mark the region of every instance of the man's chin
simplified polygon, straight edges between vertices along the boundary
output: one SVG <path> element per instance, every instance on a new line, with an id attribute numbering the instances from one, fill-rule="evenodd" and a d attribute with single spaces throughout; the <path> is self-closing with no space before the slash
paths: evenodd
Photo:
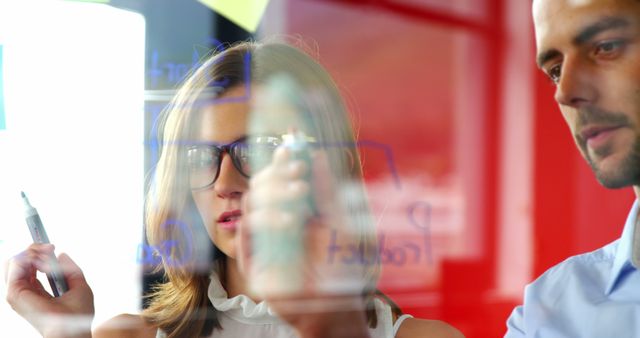
<path id="1" fill-rule="evenodd" d="M 630 182 L 621 177 L 613 176 L 600 175 L 596 174 L 596 177 L 599 183 L 603 186 L 608 189 L 619 189 L 631 186 L 634 184 Z"/>
<path id="2" fill-rule="evenodd" d="M 628 161 L 617 162 L 607 159 L 606 159 L 598 163 L 590 162 L 591 167 L 599 183 L 603 186 L 609 189 L 618 189 L 627 187 L 638 184 L 640 176 L 640 166 L 639 166 Z"/>

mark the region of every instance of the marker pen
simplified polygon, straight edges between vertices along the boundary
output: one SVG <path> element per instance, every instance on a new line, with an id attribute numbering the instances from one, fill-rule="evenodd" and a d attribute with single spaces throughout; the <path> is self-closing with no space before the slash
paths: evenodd
<path id="1" fill-rule="evenodd" d="M 292 294 L 302 291 L 304 287 L 305 241 L 306 225 L 310 216 L 308 213 L 314 212 L 315 206 L 312 191 L 305 198 L 293 200 L 281 205 L 282 209 L 286 211 L 295 219 L 288 227 L 279 229 L 259 227 L 252 232 L 252 240 L 253 250 L 256 254 L 253 259 L 250 283 L 251 291 L 259 296 Z M 311 183 L 312 162 L 308 138 L 302 131 L 294 131 L 282 136 L 283 142 L 281 146 L 289 149 L 292 159 L 303 161 L 307 164 L 308 172 L 304 179 Z"/>
<path id="2" fill-rule="evenodd" d="M 284 203 L 278 203 L 277 208 L 291 216 L 287 226 L 254 226 L 251 234 L 252 252 L 249 285 L 251 292 L 259 296 L 295 294 L 305 289 L 305 271 L 306 257 L 305 242 L 308 219 L 314 214 L 313 191 L 310 191 L 302 198 L 288 200 Z M 313 168 L 311 154 L 311 144 L 314 140 L 306 135 L 302 130 L 313 130 L 314 123 L 307 109 L 306 101 L 309 97 L 297 81 L 289 73 L 277 73 L 267 79 L 264 90 L 257 93 L 256 102 L 259 112 L 252 114 L 248 126 L 248 135 L 263 135 L 287 127 L 287 133 L 281 136 L 282 142 L 279 146 L 289 150 L 291 160 L 306 162 L 308 169 L 305 177 L 301 177 L 312 187 L 311 176 Z M 264 152 L 263 156 L 252 156 L 251 168 L 262 168 L 273 161 L 272 153 Z M 261 155 L 259 150 L 257 155 Z"/>
<path id="3" fill-rule="evenodd" d="M 49 240 L 36 208 L 32 207 L 24 192 L 21 192 L 24 208 L 25 219 L 34 242 L 40 244 L 50 244 Z M 53 252 L 50 256 L 49 264 L 51 268 L 51 272 L 46 274 L 53 293 L 55 297 L 61 296 L 65 292 L 68 290 L 62 271 Z"/>

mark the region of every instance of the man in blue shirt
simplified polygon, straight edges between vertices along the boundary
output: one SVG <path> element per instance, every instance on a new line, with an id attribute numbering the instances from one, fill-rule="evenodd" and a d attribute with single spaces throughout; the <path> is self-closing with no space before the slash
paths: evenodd
<path id="1" fill-rule="evenodd" d="M 638 197 L 640 199 L 640 0 L 533 0 L 533 7 L 538 67 L 556 84 L 555 99 L 581 153 L 590 165 L 600 183 L 609 188 L 633 187 L 637 199 L 629 214 L 620 239 L 593 252 L 572 257 L 550 269 L 526 288 L 523 305 L 516 308 L 507 322 L 508 330 L 506 337 L 640 337 L 640 236 Z"/>

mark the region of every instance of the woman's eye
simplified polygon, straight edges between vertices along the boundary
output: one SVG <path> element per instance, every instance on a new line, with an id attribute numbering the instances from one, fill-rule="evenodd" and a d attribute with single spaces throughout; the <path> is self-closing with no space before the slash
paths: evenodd
<path id="1" fill-rule="evenodd" d="M 214 161 L 213 153 L 210 151 L 202 149 L 190 149 L 188 152 L 188 162 L 190 166 L 194 169 L 203 168 L 209 167 L 213 165 Z"/>

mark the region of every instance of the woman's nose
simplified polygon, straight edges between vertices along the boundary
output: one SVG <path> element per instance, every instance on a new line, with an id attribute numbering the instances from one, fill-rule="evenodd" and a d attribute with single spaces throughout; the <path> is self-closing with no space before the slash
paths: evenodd
<path id="1" fill-rule="evenodd" d="M 220 167 L 220 172 L 214 184 L 214 191 L 219 197 L 226 198 L 240 198 L 246 190 L 248 186 L 247 178 L 246 178 L 235 168 L 229 155 L 225 153 L 222 156 Z"/>

